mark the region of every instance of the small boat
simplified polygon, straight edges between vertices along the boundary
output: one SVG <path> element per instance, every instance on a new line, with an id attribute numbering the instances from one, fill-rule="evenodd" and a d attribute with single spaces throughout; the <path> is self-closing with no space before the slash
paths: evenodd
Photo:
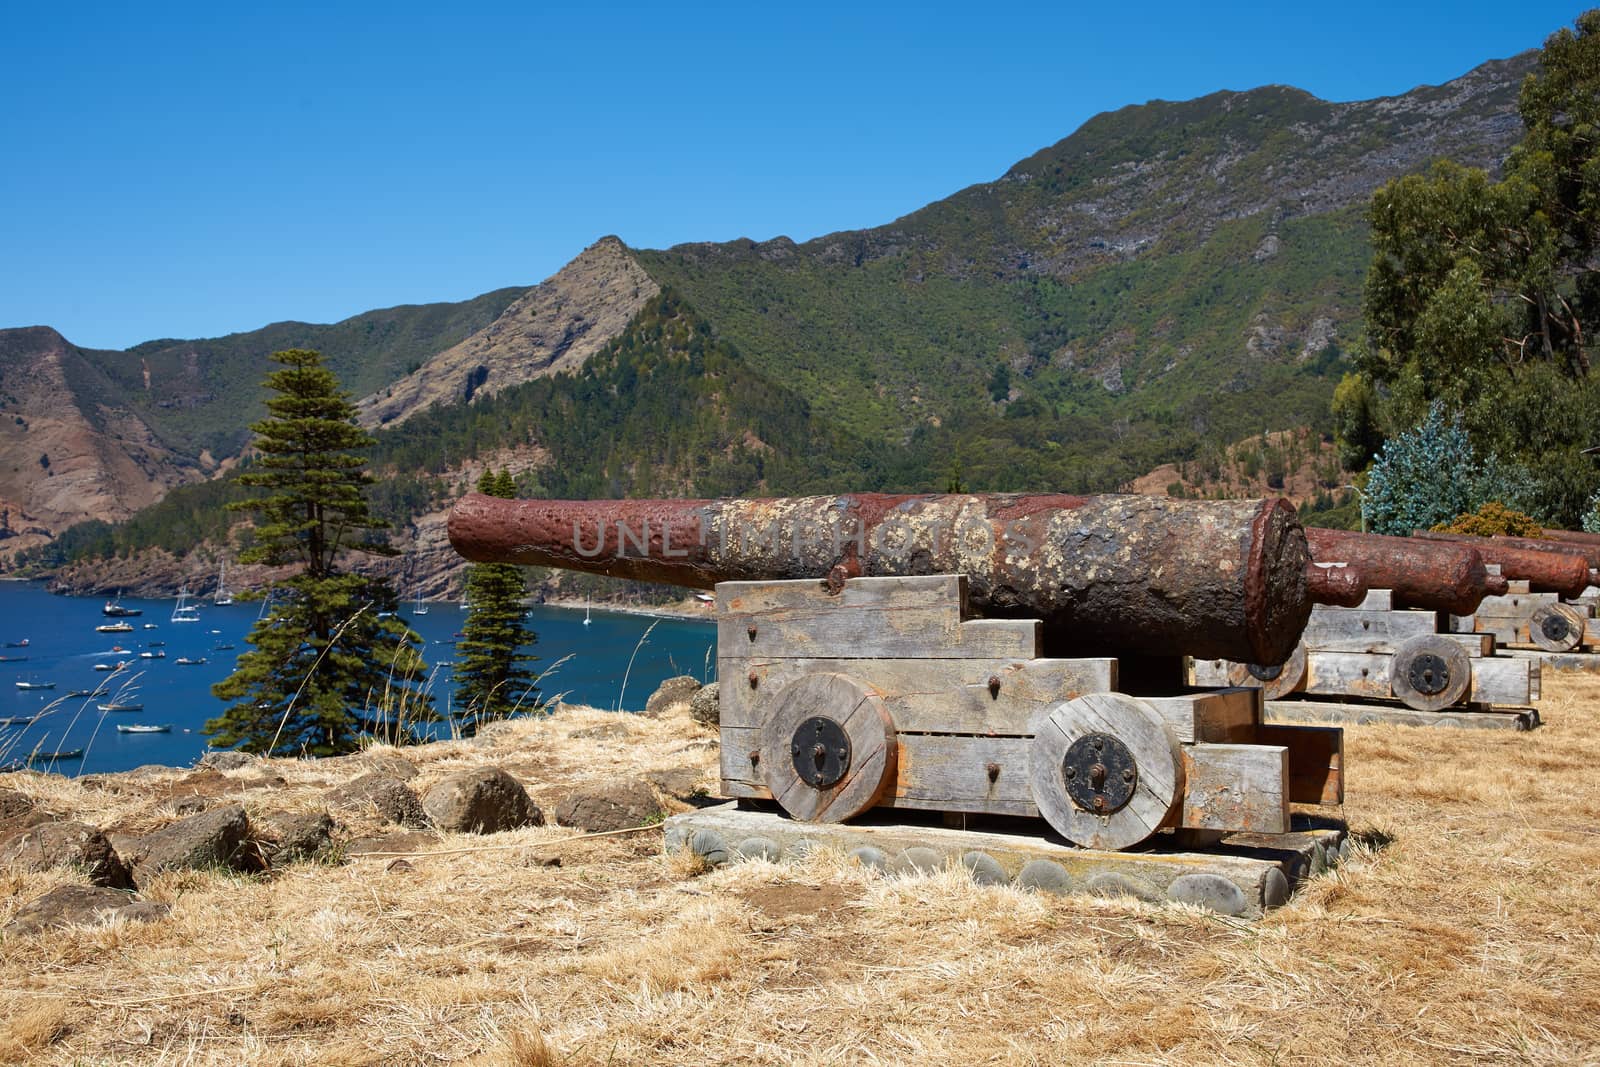
<path id="1" fill-rule="evenodd" d="M 153 630 L 158 628 L 158 624 L 152 623 L 143 623 L 143 629 L 148 630 Z"/>
<path id="2" fill-rule="evenodd" d="M 168 724 L 157 725 L 153 724 L 117 724 L 117 731 L 121 733 L 137 734 L 144 733 L 166 733 L 171 732 L 172 726 Z"/>
<path id="3" fill-rule="evenodd" d="M 174 661 L 178 665 L 204 665 L 207 661 L 205 657 L 196 658 L 184 657 L 179 657 Z"/>
<path id="4" fill-rule="evenodd" d="M 24 648 L 29 647 L 30 643 L 29 639 L 24 638 L 23 640 L 7 642 L 5 647 L 12 648 Z"/>
<path id="5" fill-rule="evenodd" d="M 142 614 L 142 609 L 124 607 L 120 603 L 120 591 L 102 606 L 102 614 L 107 617 L 135 617 Z"/>
<path id="6" fill-rule="evenodd" d="M 159 648 L 165 646 L 166 642 L 162 641 L 151 641 L 146 643 L 146 648 Z"/>
<path id="7" fill-rule="evenodd" d="M 144 705 L 140 703 L 126 703 L 113 701 L 113 702 L 97 705 L 98 710 L 102 712 L 139 712 L 144 710 Z"/>
<path id="8" fill-rule="evenodd" d="M 53 690 L 56 683 L 51 682 L 16 681 L 16 689 L 24 691 Z"/>
<path id="9" fill-rule="evenodd" d="M 25 656 L 0 656 L 0 662 L 26 662 L 29 657 Z"/>
<path id="10" fill-rule="evenodd" d="M 194 623 L 200 621 L 198 608 L 189 603 L 190 595 L 186 585 L 180 588 L 178 600 L 170 619 L 171 623 Z"/>
<path id="11" fill-rule="evenodd" d="M 117 623 L 103 624 L 95 627 L 96 632 L 103 633 L 122 633 L 133 632 L 135 628 L 132 624 L 122 622 Z"/>
<path id="12" fill-rule="evenodd" d="M 92 689 L 93 690 L 79 689 L 71 690 L 65 695 L 69 698 L 94 697 L 99 697 L 106 696 L 110 691 L 103 687 Z"/>
<path id="13" fill-rule="evenodd" d="M 234 603 L 232 594 L 226 587 L 225 582 L 226 564 L 224 560 L 220 565 L 217 590 L 213 598 L 213 604 L 217 606 L 226 606 Z"/>
<path id="14" fill-rule="evenodd" d="M 225 651 L 232 650 L 236 647 L 230 643 L 222 643 L 221 642 L 214 644 L 213 651 Z"/>
<path id="15" fill-rule="evenodd" d="M 587 626 L 591 624 L 590 605 L 586 602 L 586 613 L 583 621 L 583 625 Z"/>
<path id="16" fill-rule="evenodd" d="M 98 663 L 93 666 L 93 670 L 100 672 L 113 672 L 122 670 L 127 666 L 126 661 L 119 661 L 113 664 L 105 663 Z"/>
<path id="17" fill-rule="evenodd" d="M 0 717 L 0 726 L 23 726 L 30 725 L 34 722 L 36 717 L 32 716 L 9 716 L 5 717 Z"/>
<path id="18" fill-rule="evenodd" d="M 73 760 L 81 759 L 84 751 L 82 748 L 68 750 L 52 751 L 43 751 L 30 754 L 26 762 L 32 763 Z"/>
<path id="19" fill-rule="evenodd" d="M 139 658 L 150 660 L 166 658 L 166 653 L 162 650 L 157 650 L 153 651 L 144 651 L 139 653 Z"/>

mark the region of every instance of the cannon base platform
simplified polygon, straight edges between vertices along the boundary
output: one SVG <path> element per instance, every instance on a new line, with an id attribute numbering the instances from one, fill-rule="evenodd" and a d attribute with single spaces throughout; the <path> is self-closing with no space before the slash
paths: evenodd
<path id="1" fill-rule="evenodd" d="M 979 882 L 1011 884 L 1060 894 L 1129 895 L 1152 902 L 1177 901 L 1198 904 L 1225 915 L 1254 919 L 1288 900 L 1297 884 L 1348 854 L 1346 827 L 1336 820 L 1296 815 L 1292 831 L 1279 834 L 1231 833 L 1202 848 L 1183 848 L 1177 835 L 1164 835 L 1137 851 L 1102 851 L 1078 848 L 1039 834 L 1038 820 L 982 820 L 985 829 L 955 829 L 934 813 L 913 822 L 916 812 L 875 812 L 850 823 L 801 823 L 758 802 L 741 801 L 672 816 L 665 823 L 665 847 L 670 853 L 688 847 L 714 865 L 754 858 L 793 860 L 818 847 L 838 850 L 889 873 L 913 873 L 963 864 Z"/>
<path id="2" fill-rule="evenodd" d="M 1537 728 L 1541 723 L 1537 709 L 1511 709 L 1474 705 L 1452 707 L 1439 711 L 1422 711 L 1398 705 L 1375 703 L 1348 703 L 1307 699 L 1264 701 L 1263 723 L 1284 725 L 1323 724 L 1356 725 L 1388 725 L 1466 729 L 1504 729 L 1525 731 Z"/>
<path id="3" fill-rule="evenodd" d="M 1501 648 L 1496 651 L 1499 656 L 1537 660 L 1544 669 L 1557 671 L 1572 670 L 1592 672 L 1600 672 L 1600 651 L 1586 651 L 1552 652 L 1542 650 L 1515 648 Z"/>

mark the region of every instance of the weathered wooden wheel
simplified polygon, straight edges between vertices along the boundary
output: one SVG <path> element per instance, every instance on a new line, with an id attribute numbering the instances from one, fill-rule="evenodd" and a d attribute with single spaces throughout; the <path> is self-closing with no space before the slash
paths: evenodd
<path id="1" fill-rule="evenodd" d="M 1573 650 L 1581 644 L 1586 632 L 1586 620 L 1578 610 L 1570 605 L 1555 603 L 1542 605 L 1531 615 L 1529 626 L 1530 636 L 1534 644 L 1547 651 L 1564 652 Z"/>
<path id="2" fill-rule="evenodd" d="M 1232 663 L 1227 670 L 1230 684 L 1237 686 L 1255 686 L 1263 689 L 1263 699 L 1279 699 L 1302 690 L 1307 681 L 1307 650 L 1303 641 L 1298 643 L 1286 662 L 1280 665 L 1266 666 L 1254 664 Z"/>
<path id="3" fill-rule="evenodd" d="M 860 683 L 842 674 L 818 673 L 803 676 L 784 686 L 774 697 L 771 714 L 762 728 L 759 762 L 765 782 L 779 805 L 794 818 L 814 822 L 841 822 L 873 807 L 896 772 L 897 750 L 893 721 L 880 697 Z"/>
<path id="4" fill-rule="evenodd" d="M 1184 770 L 1178 743 L 1158 713 L 1147 703 L 1122 693 L 1091 693 L 1054 706 L 1039 722 L 1029 752 L 1029 781 L 1034 802 L 1050 825 L 1067 840 L 1088 848 L 1115 850 L 1138 845 L 1164 826 L 1183 796 Z"/>
<path id="5" fill-rule="evenodd" d="M 1394 695 L 1411 708 L 1422 711 L 1437 711 L 1459 702 L 1466 694 L 1472 682 L 1471 664 L 1464 648 L 1457 642 L 1439 634 L 1421 634 L 1411 638 L 1399 647 L 1392 659 L 1390 685 Z"/>

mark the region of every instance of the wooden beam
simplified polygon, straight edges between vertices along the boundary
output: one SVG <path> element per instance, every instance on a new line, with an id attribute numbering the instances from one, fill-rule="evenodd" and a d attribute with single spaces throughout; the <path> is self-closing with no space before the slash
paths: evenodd
<path id="1" fill-rule="evenodd" d="M 1289 755 L 1286 747 L 1267 745 L 1197 744 L 1183 748 L 1186 784 L 1182 808 L 1181 824 L 1184 828 L 1282 833 L 1290 828 Z"/>

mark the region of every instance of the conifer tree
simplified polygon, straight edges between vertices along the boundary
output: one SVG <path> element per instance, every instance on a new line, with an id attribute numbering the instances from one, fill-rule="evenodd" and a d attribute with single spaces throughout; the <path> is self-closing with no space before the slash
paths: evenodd
<path id="1" fill-rule="evenodd" d="M 339 565 L 347 552 L 394 555 L 383 534 L 385 524 L 370 515 L 364 489 L 373 480 L 357 451 L 372 441 L 354 422 L 354 409 L 317 352 L 288 349 L 270 357 L 284 368 L 270 373 L 264 383 L 277 394 L 267 401 L 268 417 L 252 425 L 258 457 L 239 482 L 267 494 L 228 506 L 254 515 L 254 543 L 240 554 L 241 561 L 296 566 L 295 574 L 272 587 L 271 607 L 246 638 L 253 649 L 242 654 L 232 675 L 213 686 L 213 694 L 232 705 L 205 725 L 215 744 L 267 754 L 333 755 L 354 750 L 365 733 L 396 743 L 413 739 L 412 725 L 436 718 L 430 698 L 421 688 L 426 667 L 420 654 L 421 639 L 393 615 L 397 597 L 386 579 L 343 572 Z"/>
<path id="2" fill-rule="evenodd" d="M 535 679 L 528 666 L 538 658 L 522 649 L 537 642 L 537 635 L 525 625 L 521 600 L 526 589 L 521 568 L 507 564 L 474 564 L 469 568 L 466 584 L 468 616 L 456 646 L 458 659 L 454 670 L 459 729 L 470 737 L 484 724 L 539 708 Z M 476 485 L 479 493 L 512 499 L 516 496 L 515 482 L 507 469 L 497 475 L 486 468 Z"/>

